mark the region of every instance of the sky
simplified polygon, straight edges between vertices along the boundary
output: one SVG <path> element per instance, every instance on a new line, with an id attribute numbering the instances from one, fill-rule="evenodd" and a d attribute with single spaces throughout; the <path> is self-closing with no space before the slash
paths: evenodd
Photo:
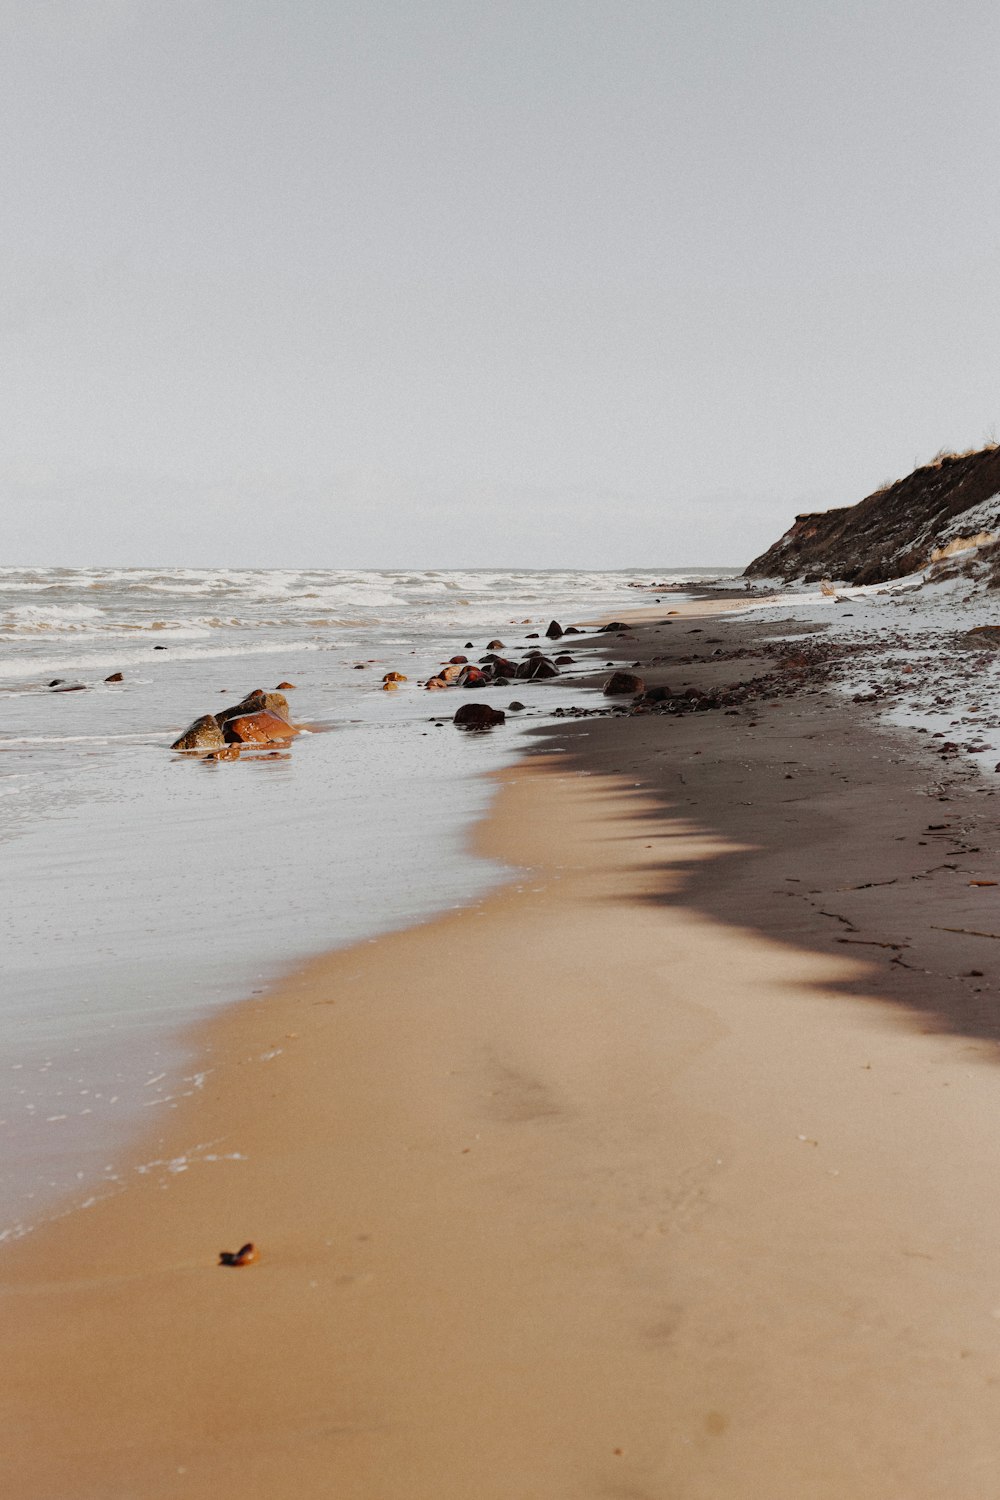
<path id="1" fill-rule="evenodd" d="M 1000 7 L 984 0 L 431 0 L 0 0 L 0 566 L 666 567 L 744 563 L 781 535 L 798 511 L 852 503 L 945 448 L 966 449 L 1000 436 L 1000 194 L 996 189 Z"/>

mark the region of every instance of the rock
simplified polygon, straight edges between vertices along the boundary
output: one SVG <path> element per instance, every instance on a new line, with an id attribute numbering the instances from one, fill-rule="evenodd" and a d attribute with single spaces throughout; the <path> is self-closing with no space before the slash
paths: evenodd
<path id="1" fill-rule="evenodd" d="M 463 665 L 468 662 L 468 658 L 464 655 L 456 655 L 449 659 L 449 664 L 454 665 Z"/>
<path id="2" fill-rule="evenodd" d="M 460 727 L 481 730 L 500 725 L 505 722 L 505 714 L 503 710 L 495 709 L 486 704 L 474 703 L 466 703 L 461 705 L 454 715 L 453 723 Z"/>
<path id="3" fill-rule="evenodd" d="M 957 644 L 964 649 L 978 650 L 982 651 L 991 650 L 995 651 L 1000 650 L 1000 626 L 994 625 L 985 625 L 971 629 L 958 638 Z"/>
<path id="4" fill-rule="evenodd" d="M 601 633 L 608 633 L 622 631 L 628 628 L 623 622 L 613 621 L 599 628 Z"/>
<path id="5" fill-rule="evenodd" d="M 558 622 L 553 619 L 548 626 L 545 633 L 546 637 L 552 640 L 556 640 L 561 638 L 565 632 Z"/>
<path id="6" fill-rule="evenodd" d="M 623 671 L 615 671 L 604 685 L 603 692 L 605 696 L 622 696 L 632 694 L 639 694 L 645 692 L 645 684 L 642 678 L 632 673 Z"/>
<path id="7" fill-rule="evenodd" d="M 556 656 L 554 660 L 556 665 L 566 665 L 574 663 L 574 659 L 571 655 L 564 653 Z"/>
<path id="8" fill-rule="evenodd" d="M 464 649 L 468 650 L 469 649 L 474 649 L 474 643 L 471 642 L 467 642 Z"/>
<path id="9" fill-rule="evenodd" d="M 509 711 L 516 712 L 520 712 L 525 710 L 525 705 L 517 700 L 513 700 L 508 706 Z M 1000 766 L 998 766 L 997 770 L 1000 770 Z"/>
<path id="10" fill-rule="evenodd" d="M 56 693 L 68 693 L 82 691 L 86 690 L 86 684 L 78 683 L 67 683 L 61 682 L 51 690 Z"/>
<path id="11" fill-rule="evenodd" d="M 268 744 L 293 737 L 298 732 L 283 718 L 265 710 L 236 716 L 226 720 L 223 729 L 224 737 L 227 743 Z"/>
<path id="12" fill-rule="evenodd" d="M 448 683 L 440 677 L 436 676 L 429 679 L 425 685 L 425 690 L 429 690 L 433 691 L 448 688 Z"/>
<path id="13" fill-rule="evenodd" d="M 397 691 L 399 686 L 398 682 L 394 680 L 384 680 L 382 684 L 382 691 Z"/>
<path id="14" fill-rule="evenodd" d="M 119 683 L 124 681 L 123 673 L 117 672 L 108 676 L 104 679 L 105 683 Z"/>
<path id="15" fill-rule="evenodd" d="M 260 1259 L 260 1252 L 254 1243 L 248 1242 L 235 1252 L 223 1251 L 219 1253 L 219 1265 L 238 1268 L 254 1263 Z"/>
<path id="16" fill-rule="evenodd" d="M 408 680 L 405 675 L 395 671 L 384 674 L 382 681 L 385 684 L 396 684 Z"/>
<path id="17" fill-rule="evenodd" d="M 539 639 L 539 632 L 531 632 L 526 635 L 524 639 Z"/>
<path id="18" fill-rule="evenodd" d="M 222 710 L 215 716 L 220 728 L 229 720 L 237 716 L 250 715 L 265 711 L 282 719 L 291 724 L 289 704 L 280 692 L 265 692 L 257 688 L 235 705 Z"/>
<path id="19" fill-rule="evenodd" d="M 225 746 L 219 750 L 208 753 L 205 757 L 206 760 L 215 761 L 225 761 L 238 760 L 240 756 L 240 744 L 234 743 Z"/>
<path id="20" fill-rule="evenodd" d="M 295 685 L 287 681 L 282 681 L 277 686 L 276 691 L 282 691 L 295 690 Z"/>
<path id="21" fill-rule="evenodd" d="M 463 670 L 459 680 L 459 685 L 464 688 L 469 688 L 479 686 L 483 686 L 487 680 L 484 673 L 477 667 L 471 666 L 467 666 Z"/>
<path id="22" fill-rule="evenodd" d="M 488 652 L 495 651 L 500 651 L 506 649 L 503 642 L 497 639 L 489 641 L 486 648 Z"/>
<path id="23" fill-rule="evenodd" d="M 519 680 L 541 680 L 551 678 L 559 675 L 558 668 L 550 661 L 540 654 L 534 654 L 518 665 L 515 675 Z"/>
<path id="24" fill-rule="evenodd" d="M 46 685 L 50 688 L 55 688 L 61 685 L 65 682 L 65 679 L 53 679 Z"/>
<path id="25" fill-rule="evenodd" d="M 481 659 L 480 665 L 487 665 L 492 666 L 494 672 L 511 677 L 516 673 L 517 667 L 515 663 L 505 658 L 493 654 L 489 654 Z"/>
<path id="26" fill-rule="evenodd" d="M 458 664 L 447 664 L 437 675 L 444 681 L 447 686 L 456 681 L 463 671 L 462 666 Z"/>
<path id="27" fill-rule="evenodd" d="M 221 750 L 227 742 L 214 715 L 204 715 L 194 721 L 172 745 L 171 749 L 183 751 Z"/>
<path id="28" fill-rule="evenodd" d="M 366 670 L 366 663 L 359 663 L 354 665 L 353 670 Z"/>
<path id="29" fill-rule="evenodd" d="M 154 645 L 152 649 L 156 651 L 163 651 L 169 649 L 163 645 Z"/>

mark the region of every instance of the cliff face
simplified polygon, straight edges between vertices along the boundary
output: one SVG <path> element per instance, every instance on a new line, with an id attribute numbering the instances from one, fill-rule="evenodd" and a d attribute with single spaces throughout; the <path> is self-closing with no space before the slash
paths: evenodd
<path id="1" fill-rule="evenodd" d="M 1000 447 L 992 446 L 974 453 L 945 456 L 851 506 L 800 515 L 781 539 L 747 566 L 744 577 L 804 577 L 810 582 L 827 576 L 857 585 L 878 583 L 916 571 L 959 547 L 966 539 L 984 543 L 1000 535 Z"/>

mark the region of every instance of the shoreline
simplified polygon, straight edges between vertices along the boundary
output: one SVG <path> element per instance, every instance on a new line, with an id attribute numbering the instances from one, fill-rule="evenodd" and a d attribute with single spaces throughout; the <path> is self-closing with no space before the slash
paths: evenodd
<path id="1" fill-rule="evenodd" d="M 971 833 L 982 789 L 958 778 L 943 810 L 912 774 L 920 760 L 823 698 L 778 700 L 778 713 L 586 720 L 541 731 L 543 747 L 500 776 L 502 793 L 475 837 L 479 850 L 529 872 L 468 908 L 311 962 L 270 991 L 204 1023 L 194 1034 L 209 1070 L 203 1089 L 170 1114 L 157 1167 L 127 1190 L 4 1249 L 2 1263 L 9 1341 L 4 1400 L 10 1485 L 28 1500 L 54 1496 L 284 1494 L 499 1500 L 540 1490 L 555 1500 L 588 1495 L 834 1497 L 871 1490 L 901 1500 L 972 1500 L 992 1466 L 997 1214 L 989 1202 L 1000 1155 L 990 1136 L 998 1075 L 988 1000 L 989 943 L 934 929 L 969 925 L 984 896 L 955 865 L 991 870 L 988 829 Z M 254 1238 L 262 1262 L 237 1273 L 217 1268 L 215 1255 Z M 767 639 L 767 623 L 713 619 L 713 630 L 742 643 Z M 687 665 L 703 677 L 754 671 L 743 659 Z M 651 627 L 636 644 L 642 659 L 663 650 Z"/>

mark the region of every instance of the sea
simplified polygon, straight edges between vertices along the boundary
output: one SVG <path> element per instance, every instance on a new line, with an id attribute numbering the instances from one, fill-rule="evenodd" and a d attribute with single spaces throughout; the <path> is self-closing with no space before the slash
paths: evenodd
<path id="1" fill-rule="evenodd" d="M 154 1115 L 205 1084 L 185 1033 L 216 1007 L 264 993 L 279 975 L 319 952 L 367 941 L 455 906 L 469 905 L 515 874 L 469 851 L 469 828 L 489 807 L 495 773 L 526 748 L 525 732 L 600 690 L 598 683 L 550 681 L 477 691 L 475 698 L 504 708 L 516 697 L 527 707 L 490 734 L 462 734 L 446 722 L 465 693 L 426 693 L 419 684 L 454 653 L 476 658 L 495 637 L 518 657 L 553 617 L 566 625 L 649 605 L 653 583 L 694 584 L 729 575 L 725 569 L 607 572 L 126 569 L 22 569 L 0 567 L 0 1241 L 19 1237 L 53 1214 L 78 1211 L 122 1186 L 121 1149 Z M 174 753 L 169 745 L 193 719 L 285 681 L 294 720 L 308 727 L 285 752 L 218 762 Z M 390 670 L 408 679 L 391 693 L 381 683 Z"/>

